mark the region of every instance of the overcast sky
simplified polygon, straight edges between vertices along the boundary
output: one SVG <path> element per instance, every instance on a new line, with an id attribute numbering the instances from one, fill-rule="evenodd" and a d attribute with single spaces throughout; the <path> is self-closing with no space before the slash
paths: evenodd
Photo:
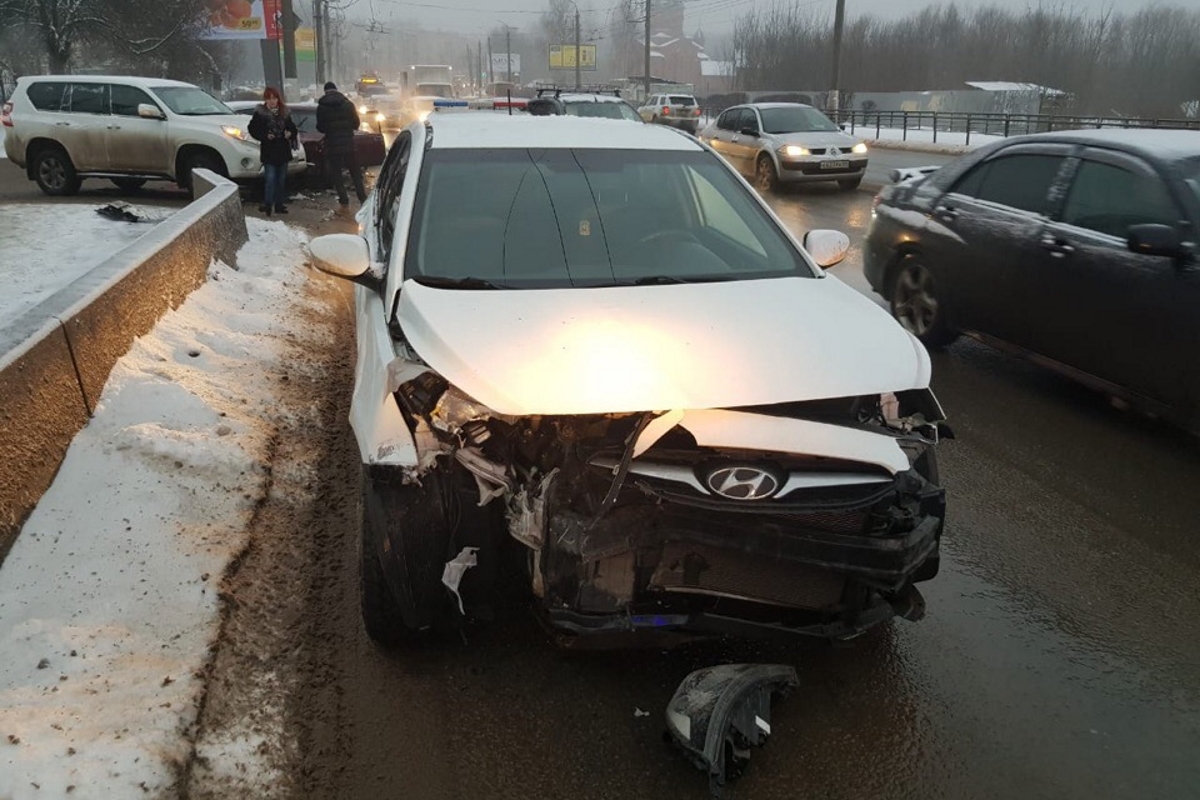
<path id="1" fill-rule="evenodd" d="M 482 33 L 503 23 L 522 29 L 536 23 L 539 14 L 548 4 L 548 0 L 357 0 L 348 15 L 356 19 L 369 19 L 373 17 L 386 25 L 401 25 L 406 21 L 416 21 L 424 27 L 467 33 Z M 792 0 L 687 0 L 689 34 L 697 27 L 714 32 L 729 28 L 739 15 L 752 8 L 769 8 L 777 2 L 788 4 Z M 867 13 L 887 18 L 895 18 L 916 12 L 928 6 L 949 4 L 941 0 L 846 0 L 847 14 L 851 16 Z M 1039 0 L 1047 7 L 1061 6 L 1094 13 L 1106 8 L 1127 12 L 1154 5 L 1192 6 L 1199 0 Z M 963 10 L 992 5 L 1019 10 L 1040 4 L 1038 0 L 955 0 L 955 4 Z M 578 0 L 581 10 L 599 12 L 598 16 L 605 17 L 618 0 Z M 810 5 L 815 12 L 832 15 L 836 0 L 794 0 Z M 296 0 L 306 6 L 305 0 Z"/>

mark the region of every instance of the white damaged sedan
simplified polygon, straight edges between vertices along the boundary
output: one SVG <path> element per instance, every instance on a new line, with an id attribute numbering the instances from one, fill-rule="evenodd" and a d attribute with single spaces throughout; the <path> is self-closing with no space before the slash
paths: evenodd
<path id="1" fill-rule="evenodd" d="M 834 231 L 811 231 L 802 247 L 742 179 L 707 147 L 670 129 L 604 120 L 463 113 L 435 116 L 400 133 L 359 220 L 362 235 L 339 234 L 313 239 L 310 250 L 321 269 L 356 281 L 357 363 L 351 418 L 363 465 L 361 589 L 364 627 L 380 644 L 404 643 L 430 629 L 487 616 L 500 564 L 518 563 L 545 623 L 572 642 L 598 634 L 852 637 L 895 614 L 919 619 L 924 605 L 914 585 L 937 574 L 945 502 L 933 451 L 944 414 L 929 389 L 930 363 L 926 350 L 882 309 L 821 270 L 845 257 L 847 239 Z"/>

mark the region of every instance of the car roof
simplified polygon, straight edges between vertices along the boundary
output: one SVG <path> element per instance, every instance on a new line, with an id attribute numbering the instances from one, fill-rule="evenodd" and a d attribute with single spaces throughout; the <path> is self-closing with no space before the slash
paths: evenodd
<path id="1" fill-rule="evenodd" d="M 1003 141 L 1010 143 L 1056 142 L 1121 149 L 1152 161 L 1173 161 L 1189 158 L 1200 157 L 1200 130 L 1162 129 L 1132 129 L 1103 129 L 1051 132 L 1012 137 Z"/>
<path id="2" fill-rule="evenodd" d="M 608 120 L 567 116 L 518 116 L 498 115 L 492 112 L 463 111 L 454 114 L 432 114 L 426 124 L 433 132 L 432 145 L 434 149 L 525 148 L 559 148 L 700 151 L 702 147 L 693 139 L 667 126 L 631 125 L 625 120 Z"/>
<path id="3" fill-rule="evenodd" d="M 35 76 L 24 76 L 19 80 L 26 83 L 41 82 L 103 83 L 124 83 L 137 86 L 158 88 L 167 87 L 179 87 L 198 88 L 194 84 L 167 79 L 122 75 L 37 75 Z"/>
<path id="4" fill-rule="evenodd" d="M 621 97 L 615 95 L 611 95 L 587 93 L 565 93 L 556 98 L 563 102 L 586 102 L 609 103 L 626 103 Z"/>
<path id="5" fill-rule="evenodd" d="M 739 104 L 736 108 L 753 108 L 763 110 L 781 108 L 815 108 L 808 104 L 784 102 L 763 102 L 761 103 L 753 103 Z"/>

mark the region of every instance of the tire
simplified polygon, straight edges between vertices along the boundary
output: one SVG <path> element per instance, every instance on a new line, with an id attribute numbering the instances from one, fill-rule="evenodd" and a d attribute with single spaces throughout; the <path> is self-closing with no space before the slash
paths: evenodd
<path id="1" fill-rule="evenodd" d="M 449 615 L 449 596 L 440 581 L 449 545 L 449 535 L 441 502 L 440 482 L 435 471 L 422 476 L 422 485 L 402 484 L 399 474 L 364 469 L 363 480 L 360 549 L 360 605 L 365 631 L 372 640 L 385 647 L 394 647 L 425 640 L 432 629 L 442 626 Z M 390 557 L 386 566 L 382 556 L 385 540 Z"/>
<path id="2" fill-rule="evenodd" d="M 935 447 L 930 447 L 913 463 L 913 468 L 928 481 L 935 485 L 940 486 L 940 474 Z M 937 576 L 940 570 L 940 539 L 943 531 L 938 530 L 939 548 L 937 554 L 928 557 L 914 573 L 912 579 L 913 583 L 928 581 Z"/>
<path id="3" fill-rule="evenodd" d="M 948 345 L 958 337 L 958 333 L 949 326 L 947 320 L 947 311 L 944 301 L 938 297 L 935 277 L 916 254 L 904 255 L 893 271 L 889 295 L 891 311 L 896 319 L 928 348 L 939 348 Z"/>
<path id="4" fill-rule="evenodd" d="M 138 178 L 114 178 L 110 181 L 120 189 L 127 192 L 132 192 L 141 188 L 146 184 L 147 180 Z"/>
<path id="5" fill-rule="evenodd" d="M 180 179 L 180 184 L 183 188 L 187 189 L 193 198 L 195 197 L 195 189 L 193 185 L 191 173 L 197 169 L 206 169 L 225 177 L 226 171 L 224 163 L 220 157 L 213 153 L 199 152 L 190 155 L 186 158 Z"/>
<path id="6" fill-rule="evenodd" d="M 779 185 L 778 176 L 774 163 L 769 155 L 761 154 L 756 161 L 755 170 L 755 187 L 762 192 L 772 192 L 777 190 Z"/>
<path id="7" fill-rule="evenodd" d="M 844 191 L 853 191 L 858 189 L 862 182 L 863 178 L 861 176 L 857 178 L 844 180 L 839 180 L 838 183 L 839 188 Z"/>
<path id="8" fill-rule="evenodd" d="M 49 196 L 70 196 L 78 193 L 82 181 L 78 176 L 69 156 L 60 146 L 52 145 L 39 150 L 33 161 L 32 168 L 35 179 L 40 189 Z"/>

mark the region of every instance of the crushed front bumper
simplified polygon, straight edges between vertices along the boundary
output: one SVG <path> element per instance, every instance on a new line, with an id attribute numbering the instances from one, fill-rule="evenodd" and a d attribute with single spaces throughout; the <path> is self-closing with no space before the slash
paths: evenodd
<path id="1" fill-rule="evenodd" d="M 806 636 L 835 640 L 852 638 L 912 605 L 913 583 L 936 575 L 945 506 L 944 491 L 909 472 L 865 503 L 810 507 L 745 508 L 730 513 L 730 503 L 706 503 L 695 498 L 654 496 L 617 506 L 599 520 L 563 508 L 551 515 L 540 563 L 544 616 L 551 628 L 573 636 L 626 633 L 682 633 L 763 638 Z M 882 530 L 880 520 L 891 519 Z"/>

